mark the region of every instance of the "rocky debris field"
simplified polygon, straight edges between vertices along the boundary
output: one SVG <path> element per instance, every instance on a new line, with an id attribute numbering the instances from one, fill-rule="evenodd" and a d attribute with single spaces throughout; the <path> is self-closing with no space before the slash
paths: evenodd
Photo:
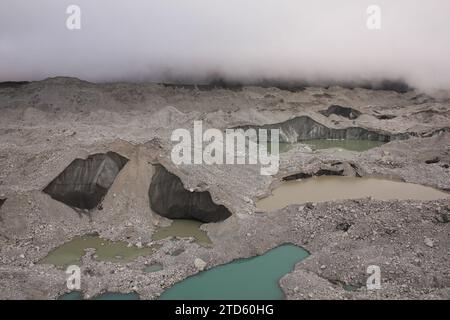
<path id="1" fill-rule="evenodd" d="M 67 291 L 64 268 L 39 263 L 49 252 L 76 236 L 95 233 L 104 239 L 125 241 L 135 247 L 158 245 L 156 253 L 125 263 L 98 261 L 94 250 L 87 250 L 80 263 L 83 280 L 81 289 L 86 298 L 105 292 L 136 292 L 144 299 L 155 299 L 168 287 L 199 271 L 240 258 L 258 255 L 287 241 L 303 247 L 312 254 L 297 264 L 292 272 L 280 279 L 279 284 L 288 299 L 450 299 L 450 199 L 427 201 L 400 200 L 382 201 L 369 198 L 321 203 L 294 204 L 276 211 L 264 212 L 255 208 L 256 201 L 268 195 L 286 177 L 305 178 L 329 173 L 347 176 L 377 176 L 434 187 L 443 191 L 450 192 L 450 100 L 412 91 L 406 93 L 333 87 L 287 91 L 275 88 L 244 87 L 239 89 L 182 87 L 151 84 L 93 84 L 70 78 L 55 78 L 13 86 L 0 86 L 0 283 L 2 299 L 54 299 Z M 264 127 L 277 124 L 287 141 L 310 138 L 334 138 L 373 139 L 387 142 L 381 146 L 364 152 L 340 151 L 330 149 L 313 151 L 300 145 L 280 155 L 280 171 L 274 176 L 261 176 L 258 165 L 175 165 L 170 158 L 172 148 L 171 133 L 178 128 L 192 129 L 194 120 L 202 120 L 205 128 Z M 152 240 L 152 235 L 159 226 L 167 226 L 177 210 L 177 202 L 165 195 L 173 191 L 181 206 L 189 201 L 191 214 L 197 208 L 203 208 L 197 219 L 208 222 L 204 226 L 213 245 L 201 246 L 191 238 Z M 367 267 L 371 265 L 379 266 L 381 271 L 381 290 L 366 290 Z M 142 270 L 152 263 L 162 264 L 163 270 L 148 274 Z M 153 181 L 156 205 L 151 205 L 152 196 L 148 192 Z M 187 192 L 202 195 L 193 198 Z"/>

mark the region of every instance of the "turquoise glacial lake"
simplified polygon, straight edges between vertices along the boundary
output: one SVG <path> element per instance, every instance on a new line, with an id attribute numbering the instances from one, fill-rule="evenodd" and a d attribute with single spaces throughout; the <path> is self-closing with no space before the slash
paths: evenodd
<path id="1" fill-rule="evenodd" d="M 217 299 L 232 300 L 255 299 L 259 300 L 276 299 L 284 299 L 284 295 L 278 284 L 279 279 L 288 273 L 292 271 L 296 263 L 308 257 L 309 253 L 304 249 L 292 244 L 285 244 L 271 250 L 260 256 L 245 259 L 241 259 L 201 272 L 182 281 L 169 288 L 161 295 L 160 299 L 165 300 L 182 300 L 186 299 L 199 300 Z"/>

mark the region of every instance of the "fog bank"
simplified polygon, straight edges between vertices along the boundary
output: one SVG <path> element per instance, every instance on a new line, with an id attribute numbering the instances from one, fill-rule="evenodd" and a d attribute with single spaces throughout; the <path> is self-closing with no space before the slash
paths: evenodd
<path id="1" fill-rule="evenodd" d="M 96 82 L 127 81 L 184 82 L 203 83 L 223 79 L 232 83 L 314 83 L 319 84 L 379 82 L 384 79 L 403 80 L 410 85 L 424 90 L 450 89 L 450 2 L 446 0 L 379 0 L 375 1 L 355 0 L 336 1 L 332 0 L 305 1 L 301 0 L 129 0 L 125 1 L 89 0 L 1 0 L 0 8 L 0 81 L 37 80 L 55 76 L 69 76 Z M 66 7 L 76 3 L 81 9 L 81 30 L 69 30 L 66 26 Z M 366 8 L 374 3 L 381 8 L 381 30 L 369 30 L 366 25 L 367 17 Z"/>

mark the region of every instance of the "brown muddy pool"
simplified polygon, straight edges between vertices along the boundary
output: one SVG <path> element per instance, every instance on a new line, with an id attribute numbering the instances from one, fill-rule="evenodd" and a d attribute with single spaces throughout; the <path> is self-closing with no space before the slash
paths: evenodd
<path id="1" fill-rule="evenodd" d="M 337 200 L 365 198 L 369 196 L 379 200 L 392 200 L 396 199 L 403 200 L 409 199 L 414 200 L 434 200 L 450 197 L 450 194 L 433 188 L 421 185 L 401 182 L 377 178 L 365 178 L 324 176 L 294 181 L 285 181 L 278 187 L 272 191 L 272 195 L 266 198 L 262 199 L 256 203 L 257 208 L 266 211 L 280 209 L 291 204 L 300 204 L 308 202 L 323 202 Z"/>

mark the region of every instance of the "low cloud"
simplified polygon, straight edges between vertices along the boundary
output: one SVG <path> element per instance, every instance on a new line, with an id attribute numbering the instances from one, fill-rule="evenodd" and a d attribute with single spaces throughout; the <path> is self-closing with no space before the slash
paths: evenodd
<path id="1" fill-rule="evenodd" d="M 0 4 L 0 81 L 37 80 L 54 76 L 71 76 L 94 82 L 133 81 L 207 82 L 219 78 L 241 83 L 262 83 L 268 81 L 322 83 L 350 83 L 388 79 L 406 81 L 409 85 L 426 90 L 450 88 L 450 2 L 446 0 L 379 0 L 375 1 L 355 0 L 338 1 L 332 0 L 148 0 L 109 1 L 105 0 L 2 0 Z M 81 30 L 67 30 L 66 25 L 66 7 L 76 3 L 81 9 Z M 369 30 L 366 25 L 368 5 L 377 4 L 381 9 L 381 30 Z"/>

